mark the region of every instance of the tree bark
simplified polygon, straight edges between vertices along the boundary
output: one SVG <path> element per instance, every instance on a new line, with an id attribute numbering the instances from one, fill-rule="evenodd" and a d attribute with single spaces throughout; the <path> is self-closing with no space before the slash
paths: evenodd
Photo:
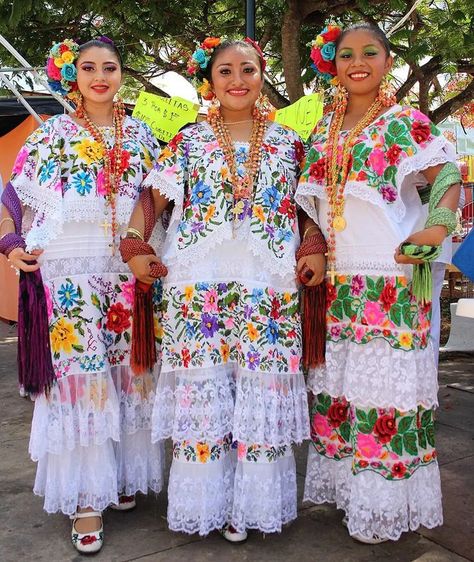
<path id="1" fill-rule="evenodd" d="M 442 121 L 463 107 L 467 103 L 474 100 L 474 77 L 469 85 L 461 92 L 456 96 L 450 99 L 429 114 L 431 120 L 436 124 Z"/>
<path id="2" fill-rule="evenodd" d="M 298 5 L 298 0 L 288 0 L 288 9 L 284 16 L 281 30 L 283 70 L 286 84 L 286 87 L 290 103 L 294 102 L 304 95 L 303 85 L 301 79 L 301 65 L 299 53 L 299 44 L 301 23 L 303 18 Z"/>

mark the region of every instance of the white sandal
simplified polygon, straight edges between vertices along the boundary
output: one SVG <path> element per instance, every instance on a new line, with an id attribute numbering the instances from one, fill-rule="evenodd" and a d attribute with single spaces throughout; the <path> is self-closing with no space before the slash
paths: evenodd
<path id="1" fill-rule="evenodd" d="M 101 512 L 93 511 L 89 512 L 76 512 L 73 516 L 69 517 L 73 520 L 71 535 L 71 539 L 74 546 L 78 551 L 85 554 L 98 552 L 102 548 L 104 540 L 103 525 L 102 516 Z M 75 523 L 77 519 L 91 518 L 89 517 L 99 517 L 101 520 L 101 525 L 100 529 L 86 533 L 79 533 L 75 528 Z"/>
<path id="2" fill-rule="evenodd" d="M 233 528 L 230 524 L 226 524 L 220 531 L 221 535 L 228 541 L 232 543 L 241 543 L 247 540 L 248 536 L 247 532 L 240 533 Z"/>
<path id="3" fill-rule="evenodd" d="M 110 504 L 110 508 L 114 510 L 123 512 L 133 510 L 136 506 L 136 500 L 135 495 L 126 496 L 126 495 L 119 496 L 119 500 L 118 504 Z"/>

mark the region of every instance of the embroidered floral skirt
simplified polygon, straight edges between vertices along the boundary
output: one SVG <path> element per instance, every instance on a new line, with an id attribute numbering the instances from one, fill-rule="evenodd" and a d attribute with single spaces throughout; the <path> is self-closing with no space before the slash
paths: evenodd
<path id="1" fill-rule="evenodd" d="M 133 298 L 133 279 L 125 273 L 118 259 L 105 257 L 50 260 L 41 267 L 48 305 L 50 334 L 53 363 L 57 379 L 48 395 L 36 397 L 29 449 L 31 458 L 38 463 L 34 492 L 44 497 L 44 509 L 49 513 L 60 511 L 72 515 L 78 507 L 91 507 L 100 511 L 118 500 L 120 494 L 130 495 L 140 491 L 146 494 L 149 488 L 158 493 L 163 486 L 163 443 L 151 444 L 151 418 L 157 379 L 157 372 L 134 376 L 128 364 L 129 344 L 131 336 L 131 302 Z"/>
<path id="2" fill-rule="evenodd" d="M 295 288 L 278 291 L 247 282 L 164 284 L 162 371 L 158 382 L 153 418 L 152 440 L 156 442 L 171 437 L 173 441 L 173 456 L 168 489 L 168 522 L 172 530 L 205 535 L 230 523 L 240 532 L 251 527 L 266 532 L 280 532 L 283 525 L 296 518 L 296 473 L 292 445 L 309 437 L 307 395 L 303 375 L 300 369 L 301 351 L 301 329 Z"/>
<path id="3" fill-rule="evenodd" d="M 431 528 L 442 524 L 441 489 L 434 438 L 433 409 L 437 404 L 437 375 L 432 347 L 429 341 L 429 307 L 418 307 L 411 296 L 405 277 L 339 276 L 328 290 L 328 334 L 325 366 L 311 371 L 309 375 L 311 434 L 304 499 L 315 503 L 334 502 L 347 513 L 349 533 L 370 537 L 374 535 L 395 540 L 404 532 L 422 525 Z"/>

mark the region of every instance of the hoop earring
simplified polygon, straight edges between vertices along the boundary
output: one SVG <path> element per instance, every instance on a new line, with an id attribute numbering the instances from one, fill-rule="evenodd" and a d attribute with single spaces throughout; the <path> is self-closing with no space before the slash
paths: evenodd
<path id="1" fill-rule="evenodd" d="M 397 103 L 396 95 L 396 91 L 393 85 L 390 83 L 387 75 L 384 75 L 379 87 L 379 92 L 377 98 L 381 103 L 385 107 L 391 107 Z"/>

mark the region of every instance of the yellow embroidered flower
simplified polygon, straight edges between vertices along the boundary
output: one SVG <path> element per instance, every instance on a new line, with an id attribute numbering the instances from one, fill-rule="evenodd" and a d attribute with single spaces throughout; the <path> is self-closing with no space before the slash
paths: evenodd
<path id="1" fill-rule="evenodd" d="M 54 63 L 58 68 L 62 68 L 62 67 L 65 63 L 65 61 L 60 57 L 56 57 L 58 58 L 54 58 Z"/>
<path id="2" fill-rule="evenodd" d="M 228 168 L 224 167 L 222 167 L 220 172 L 221 172 L 222 179 L 224 180 L 228 177 L 229 173 L 229 172 Z"/>
<path id="3" fill-rule="evenodd" d="M 341 284 L 345 284 L 347 281 L 347 277 L 343 275 L 339 275 L 338 278 L 338 282 Z"/>
<path id="4" fill-rule="evenodd" d="M 149 150 L 145 148 L 144 149 L 144 159 L 143 157 L 144 164 L 147 170 L 149 170 L 153 167 L 153 163 L 151 155 Z"/>
<path id="5" fill-rule="evenodd" d="M 173 153 L 168 147 L 164 147 L 159 156 L 158 161 L 161 162 L 173 155 Z"/>
<path id="6" fill-rule="evenodd" d="M 287 303 L 288 303 L 291 301 L 291 297 L 292 298 L 290 293 L 286 292 L 285 292 L 283 296 L 284 301 Z"/>
<path id="7" fill-rule="evenodd" d="M 184 290 L 184 293 L 185 299 L 188 303 L 193 298 L 194 292 L 194 287 L 192 286 L 186 286 Z"/>
<path id="8" fill-rule="evenodd" d="M 406 150 L 407 157 L 408 156 L 413 156 L 414 152 L 414 151 L 412 147 L 408 147 Z"/>
<path id="9" fill-rule="evenodd" d="M 400 277 L 399 276 L 398 281 L 401 287 L 406 287 L 407 285 L 407 281 L 406 277 Z"/>
<path id="10" fill-rule="evenodd" d="M 204 218 L 204 220 L 206 223 L 214 216 L 215 212 L 215 205 L 211 204 L 208 209 Z"/>
<path id="11" fill-rule="evenodd" d="M 206 443 L 201 443 L 197 442 L 196 447 L 197 457 L 200 463 L 206 463 L 209 457 L 210 452 L 209 451 L 209 445 Z"/>
<path id="12" fill-rule="evenodd" d="M 156 339 L 160 340 L 163 338 L 164 332 L 162 325 L 155 316 L 154 319 L 154 334 Z"/>
<path id="13" fill-rule="evenodd" d="M 97 141 L 88 139 L 83 139 L 81 142 L 74 146 L 74 148 L 80 158 L 85 161 L 85 163 L 89 165 L 99 160 L 103 157 L 104 153 L 103 148 Z"/>
<path id="14" fill-rule="evenodd" d="M 412 334 L 408 332 L 400 334 L 400 345 L 405 348 L 410 348 L 412 345 Z"/>
<path id="15" fill-rule="evenodd" d="M 78 344 L 78 339 L 74 332 L 74 327 L 72 323 L 67 322 L 64 318 L 60 318 L 56 324 L 55 324 L 51 333 L 51 342 L 54 353 L 60 353 L 62 350 L 66 353 L 72 353 L 72 346 Z"/>
<path id="16" fill-rule="evenodd" d="M 71 51 L 65 51 L 61 56 L 62 62 L 70 64 L 74 62 L 75 56 Z"/>
<path id="17" fill-rule="evenodd" d="M 255 205 L 253 209 L 253 213 L 261 222 L 265 222 L 265 218 L 264 214 L 263 209 L 260 205 Z"/>
<path id="18" fill-rule="evenodd" d="M 255 341 L 259 336 L 259 332 L 258 331 L 253 324 L 254 323 L 248 322 L 247 324 L 248 336 L 251 341 Z"/>
<path id="19" fill-rule="evenodd" d="M 222 344 L 220 349 L 221 353 L 221 358 L 222 356 L 223 363 L 227 363 L 230 353 L 230 349 L 228 344 Z"/>

